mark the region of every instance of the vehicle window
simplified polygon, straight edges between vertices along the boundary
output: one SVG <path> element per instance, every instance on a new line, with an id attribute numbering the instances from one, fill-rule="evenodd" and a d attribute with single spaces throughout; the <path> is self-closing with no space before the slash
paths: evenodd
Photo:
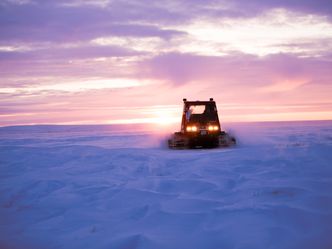
<path id="1" fill-rule="evenodd" d="M 194 106 L 190 106 L 190 110 L 191 114 L 203 114 L 205 110 L 205 105 L 192 105 Z"/>

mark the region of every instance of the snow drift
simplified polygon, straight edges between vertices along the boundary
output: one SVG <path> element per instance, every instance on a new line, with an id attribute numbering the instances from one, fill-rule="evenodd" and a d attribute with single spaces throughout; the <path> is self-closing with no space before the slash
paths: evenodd
<path id="1" fill-rule="evenodd" d="M 173 249 L 194 248 L 279 249 L 332 248 L 332 122 L 272 123 L 233 124 L 226 127 L 236 136 L 239 143 L 236 147 L 225 149 L 169 150 L 162 145 L 163 136 L 143 129 L 133 132 L 125 126 L 29 126 L 0 128 L 0 248 L 81 248 L 116 248 Z"/>

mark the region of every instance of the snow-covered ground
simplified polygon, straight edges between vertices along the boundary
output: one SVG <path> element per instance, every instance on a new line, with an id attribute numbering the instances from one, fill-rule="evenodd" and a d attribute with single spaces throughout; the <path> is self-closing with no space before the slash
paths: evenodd
<path id="1" fill-rule="evenodd" d="M 240 142 L 236 147 L 224 149 L 168 150 L 162 143 L 164 137 L 154 131 L 148 132 L 136 126 L 33 126 L 0 128 L 0 248 L 27 249 L 75 248 L 80 249 L 167 249 L 327 249 L 332 248 L 332 122 L 293 122 L 289 123 L 267 123 L 231 124 L 227 126 Z"/>

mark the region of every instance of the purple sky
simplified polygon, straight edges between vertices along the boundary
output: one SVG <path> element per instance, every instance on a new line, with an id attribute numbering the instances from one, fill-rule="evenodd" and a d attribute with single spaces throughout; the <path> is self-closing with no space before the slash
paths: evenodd
<path id="1" fill-rule="evenodd" d="M 213 96 L 217 101 L 222 121 L 293 120 L 332 119 L 332 0 L 235 1 L 175 1 L 121 1 L 113 0 L 83 1 L 1 0 L 0 8 L 0 125 L 37 124 L 81 124 L 98 123 L 179 122 L 182 98 L 205 100 Z"/>

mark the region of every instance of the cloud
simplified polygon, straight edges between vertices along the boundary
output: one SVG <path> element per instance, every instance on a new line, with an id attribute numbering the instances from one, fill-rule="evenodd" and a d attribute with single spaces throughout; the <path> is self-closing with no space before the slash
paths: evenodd
<path id="1" fill-rule="evenodd" d="M 331 17 L 332 9 L 332 2 L 328 0 L 287 0 L 273 1 L 255 0 L 251 1 L 241 0 L 232 1 L 235 9 L 241 9 L 246 11 L 244 12 L 251 12 L 264 11 L 268 9 L 281 8 L 287 9 L 293 11 L 299 11 L 304 13 L 313 14 L 325 15 Z"/>
<path id="2" fill-rule="evenodd" d="M 305 84 L 328 84 L 331 80 L 331 75 L 329 71 L 332 66 L 332 61 L 327 58 L 300 58 L 295 56 L 284 54 L 273 55 L 266 57 L 260 57 L 237 53 L 232 55 L 220 57 L 212 56 L 203 56 L 187 54 L 172 53 L 157 56 L 150 60 L 143 63 L 141 66 L 149 77 L 168 80 L 172 84 L 179 86 L 179 85 L 195 83 L 205 86 L 210 85 L 223 89 L 239 87 L 251 91 L 257 89 L 276 90 L 274 92 L 291 91 Z"/>
<path id="3" fill-rule="evenodd" d="M 326 17 L 322 16 L 290 11 L 285 3 L 281 4 L 263 3 L 256 0 L 247 5 L 241 1 L 207 1 L 205 5 L 200 4 L 196 1 L 171 1 L 162 4 L 157 1 L 153 1 L 149 5 L 133 1 L 69 1 L 6 1 L 1 7 L 0 27 L 2 31 L 0 38 L 0 59 L 20 60 L 57 59 L 69 60 L 86 58 L 113 57 L 133 55 L 137 52 L 147 52 L 153 56 L 157 53 L 175 52 L 202 55 L 222 56 L 237 52 L 263 56 L 271 54 L 284 53 L 292 53 L 301 56 L 315 56 L 327 54 L 331 49 L 332 25 Z M 264 10 L 250 16 L 233 14 L 237 11 L 244 11 L 242 4 L 250 9 L 255 7 Z"/>
<path id="4" fill-rule="evenodd" d="M 17 42 L 15 43 L 27 42 L 31 43 L 36 42 L 60 42 L 64 43 L 88 40 L 107 35 L 121 36 L 152 37 L 159 37 L 163 39 L 168 39 L 180 33 L 179 31 L 168 29 L 161 29 L 152 24 L 152 20 L 147 23 L 140 22 L 141 19 L 148 20 L 150 15 L 145 8 L 118 3 L 108 8 L 99 8 L 91 6 L 81 5 L 75 8 L 69 8 L 52 1 L 46 1 L 36 4 L 26 4 L 22 5 L 10 4 L 0 6 L 1 10 L 0 25 L 2 33 L 0 40 L 2 43 L 9 42 Z M 158 8 L 154 12 L 158 13 Z"/>
<path id="5" fill-rule="evenodd" d="M 111 78 L 113 79 L 100 79 L 96 78 L 77 82 L 77 81 L 72 82 L 72 81 L 63 79 L 61 83 L 56 82 L 40 85 L 28 85 L 24 87 L 10 87 L 0 88 L 0 93 L 15 94 L 22 94 L 20 95 L 28 94 L 43 93 L 48 92 L 52 94 L 63 93 L 72 93 L 89 91 L 94 90 L 100 90 L 117 89 L 135 87 L 151 84 L 151 82 L 144 80 L 127 79 L 123 78 L 119 79 Z"/>
<path id="6" fill-rule="evenodd" d="M 14 49 L 10 51 L 0 51 L 0 60 L 17 60 L 21 61 L 26 60 L 64 60 L 66 61 L 76 59 L 82 59 L 104 57 L 121 57 L 132 56 L 142 54 L 138 52 L 125 47 L 117 46 L 110 46 L 104 47 L 89 45 L 91 46 L 80 45 L 82 46 L 65 47 L 67 46 L 53 46 L 45 48 L 34 48 L 23 50 Z"/>
<path id="7" fill-rule="evenodd" d="M 301 55 L 313 55 L 323 54 L 330 51 L 332 46 L 329 42 L 332 38 L 332 24 L 324 17 L 313 15 L 304 15 L 300 13 L 291 12 L 285 9 L 274 9 L 251 18 L 206 18 L 203 20 L 198 19 L 188 24 L 180 25 L 177 26 L 178 30 L 182 30 L 188 32 L 188 38 L 184 41 L 186 44 L 179 44 L 190 51 L 190 47 L 194 46 L 191 52 L 200 54 L 221 55 L 234 51 L 262 56 L 270 54 L 283 53 L 295 53 Z M 318 46 L 325 42 L 327 46 Z"/>

